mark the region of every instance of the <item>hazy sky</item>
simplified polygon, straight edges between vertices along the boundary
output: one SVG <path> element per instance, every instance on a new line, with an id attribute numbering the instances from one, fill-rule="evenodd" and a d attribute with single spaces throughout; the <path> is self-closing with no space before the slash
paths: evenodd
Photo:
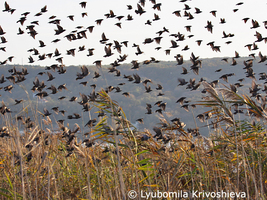
<path id="1" fill-rule="evenodd" d="M 214 57 L 234 57 L 236 51 L 242 56 L 247 56 L 252 53 L 258 54 L 260 50 L 263 54 L 267 54 L 267 49 L 264 42 L 257 42 L 259 50 L 254 51 L 249 51 L 245 45 L 252 44 L 257 38 L 254 36 L 257 30 L 263 37 L 267 36 L 267 32 L 264 25 L 267 7 L 266 2 L 261 0 L 247 0 L 241 5 L 236 4 L 242 1 L 230 0 L 196 0 L 181 2 L 178 0 L 157 0 L 156 3 L 162 3 L 160 11 L 152 8 L 154 4 L 147 0 L 143 8 L 146 12 L 141 15 L 134 13 L 140 0 L 87 0 L 86 8 L 81 8 L 80 1 L 74 0 L 39 0 L 37 1 L 27 0 L 20 1 L 16 0 L 7 1 L 11 8 L 17 9 L 13 14 L 6 12 L 0 12 L 1 26 L 6 33 L 3 35 L 6 39 L 8 43 L 0 44 L 0 48 L 5 47 L 6 52 L 0 50 L 0 61 L 2 62 L 10 56 L 14 56 L 12 64 L 28 64 L 28 57 L 32 56 L 35 61 L 33 64 L 42 65 L 47 65 L 58 64 L 54 57 L 39 61 L 37 56 L 32 55 L 32 52 L 26 52 L 30 49 L 37 48 L 40 54 L 54 53 L 57 47 L 63 58 L 63 64 L 67 65 L 92 65 L 95 60 L 102 60 L 102 63 L 107 64 L 114 62 L 120 55 L 112 46 L 112 56 L 105 58 L 105 44 L 100 44 L 101 36 L 103 32 L 112 44 L 115 39 L 120 42 L 124 41 L 128 41 L 128 47 L 123 46 L 121 55 L 127 54 L 129 58 L 124 62 L 129 63 L 133 60 L 143 61 L 154 57 L 159 60 L 175 60 L 174 56 L 180 54 L 184 56 L 184 59 L 189 59 L 192 52 L 201 58 Z M 87 39 L 83 38 L 75 41 L 68 41 L 65 36 L 75 30 L 81 31 L 86 29 Z M 163 37 L 159 45 L 155 41 L 149 44 L 142 44 L 146 38 L 154 38 L 158 36 L 157 32 L 163 29 L 164 26 L 168 29 L 170 33 L 164 32 L 161 36 Z M 60 24 L 66 31 L 59 35 L 55 35 L 56 25 L 48 23 L 52 15 L 61 20 Z M 177 42 L 179 48 L 171 48 L 171 40 L 177 40 L 170 34 L 176 34 L 179 32 L 185 35 L 186 40 Z M 26 28 L 32 21 L 38 21 L 39 25 L 35 25 L 35 29 L 37 33 L 35 40 L 28 34 Z M 188 21 L 188 17 L 184 17 L 184 12 L 185 4 L 192 8 L 186 11 L 193 15 L 194 19 Z M 119 21 L 117 18 L 106 18 L 104 14 L 109 13 L 111 9 L 116 16 L 126 16 Z M 25 12 L 30 12 L 26 19 L 24 26 L 17 22 L 22 16 L 20 15 Z M 213 41 L 216 46 L 220 46 L 221 52 L 215 52 L 206 44 Z M 133 43 L 140 45 L 140 49 L 145 53 L 135 56 L 136 48 L 132 47 Z M 205 28 L 207 21 L 211 21 L 213 26 L 213 33 L 211 33 Z M 48 11 L 39 16 L 34 16 L 46 5 Z M 252 29 L 252 19 L 259 22 L 260 28 Z M 68 49 L 75 48 L 75 57 L 66 54 Z M 223 31 L 234 34 L 234 37 L 223 38 Z M 94 49 L 94 56 L 87 57 L 89 47 Z M 182 17 L 178 17 L 171 13 L 180 9 Z M 87 26 L 95 26 L 92 34 L 88 32 Z M 85 45 L 86 51 L 78 52 L 79 46 Z M 25 33 L 21 35 L 17 35 L 19 26 Z M 103 19 L 101 26 L 96 24 L 96 19 Z M 133 21 L 127 21 L 126 18 L 128 14 L 133 17 Z M 159 16 L 161 20 L 153 21 L 155 13 Z M 38 40 L 42 40 L 46 46 L 41 48 Z M 203 13 L 196 14 L 195 6 L 200 9 Z M 225 18 L 226 24 L 220 24 L 220 18 Z M 191 32 L 187 32 L 185 26 L 191 25 Z M 197 46 L 196 40 L 203 40 L 201 46 Z M 217 10 L 215 18 L 209 11 Z M 165 49 L 171 49 L 170 55 L 165 54 Z M 72 21 L 66 16 L 74 15 L 74 21 Z M 59 43 L 50 43 L 55 39 L 60 39 Z M 242 19 L 247 17 L 250 18 L 245 24 Z M 4 3 L 2 0 L 1 10 L 5 10 Z M 122 29 L 114 24 L 121 22 Z M 127 5 L 132 5 L 132 10 L 127 10 Z M 145 25 L 147 20 L 151 21 L 152 25 Z M 181 51 L 188 44 L 189 50 Z M 86 12 L 88 16 L 82 17 L 82 12 Z M 155 50 L 156 47 L 161 47 L 160 51 Z M 226 44 L 227 41 L 233 41 L 229 45 Z M 76 26 L 84 26 L 77 30 Z M 234 8 L 239 10 L 233 13 Z M 190 39 L 188 35 L 194 35 Z"/>

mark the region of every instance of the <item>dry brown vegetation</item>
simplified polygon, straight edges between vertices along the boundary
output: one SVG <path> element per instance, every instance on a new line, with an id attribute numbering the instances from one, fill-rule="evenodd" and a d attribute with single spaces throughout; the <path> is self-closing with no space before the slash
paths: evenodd
<path id="1" fill-rule="evenodd" d="M 229 88 L 215 89 L 203 81 L 203 85 L 207 92 L 207 98 L 197 103 L 209 108 L 210 117 L 213 121 L 213 126 L 207 121 L 211 136 L 207 138 L 200 135 L 197 128 L 189 132 L 184 129 L 182 121 L 169 122 L 162 117 L 154 129 L 155 134 L 147 130 L 141 132 L 135 129 L 127 119 L 121 107 L 102 90 L 96 101 L 90 103 L 92 107 L 97 107 L 100 113 L 106 113 L 101 118 L 98 123 L 91 127 L 90 132 L 86 133 L 78 126 L 70 127 L 59 124 L 58 132 L 54 133 L 50 130 L 56 130 L 52 127 L 51 119 L 47 116 L 40 121 L 36 115 L 35 121 L 28 122 L 26 108 L 22 112 L 24 117 L 13 122 L 11 113 L 3 112 L 4 106 L 2 106 L 2 123 L 0 145 L 0 193 L 1 199 L 127 199 L 127 192 L 131 190 L 142 191 L 176 191 L 180 190 L 187 191 L 197 190 L 214 192 L 221 191 L 246 192 L 248 199 L 265 199 L 267 188 L 267 170 L 266 131 L 265 127 L 266 115 L 263 103 L 259 104 L 246 95 L 240 96 Z M 257 122 L 249 120 L 240 121 L 233 116 L 231 109 L 233 103 L 241 107 L 250 114 L 247 119 L 256 118 Z M 80 135 L 85 140 L 79 141 L 76 136 Z M 24 127 L 22 135 L 20 130 Z"/>

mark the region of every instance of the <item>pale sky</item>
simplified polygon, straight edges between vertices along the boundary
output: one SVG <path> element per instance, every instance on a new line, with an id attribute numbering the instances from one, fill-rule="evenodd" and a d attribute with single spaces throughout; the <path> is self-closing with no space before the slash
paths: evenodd
<path id="1" fill-rule="evenodd" d="M 129 63 L 133 60 L 143 61 L 154 57 L 159 60 L 175 60 L 174 56 L 178 54 L 183 55 L 185 60 L 189 59 L 192 52 L 201 58 L 222 57 L 235 57 L 235 50 L 242 56 L 247 56 L 252 53 L 258 54 L 260 50 L 263 56 L 267 54 L 267 50 L 264 41 L 257 43 L 259 50 L 249 51 L 245 44 L 251 44 L 258 39 L 254 36 L 257 30 L 263 37 L 267 37 L 267 32 L 263 22 L 265 20 L 267 5 L 265 1 L 259 0 L 245 0 L 243 5 L 235 5 L 242 1 L 232 0 L 194 0 L 183 2 L 176 0 L 157 0 L 156 3 L 162 3 L 160 11 L 152 8 L 154 4 L 147 0 L 143 8 L 146 12 L 140 16 L 135 13 L 139 0 L 87 0 L 86 8 L 82 8 L 77 0 L 37 0 L 39 1 L 25 0 L 21 1 L 15 0 L 8 0 L 7 2 L 11 9 L 16 9 L 14 13 L 2 12 L 5 8 L 3 0 L 0 5 L 1 9 L 0 16 L 1 20 L 0 24 L 5 34 L 0 36 L 6 37 L 7 43 L 0 44 L 0 48 L 5 47 L 6 52 L 0 50 L 0 61 L 2 62 L 10 56 L 14 56 L 12 64 L 29 64 L 28 57 L 32 56 L 35 61 L 33 64 L 45 66 L 54 64 L 58 64 L 54 57 L 46 59 L 42 61 L 38 61 L 39 58 L 26 51 L 35 47 L 42 54 L 54 53 L 57 47 L 63 58 L 63 62 L 66 66 L 73 65 L 92 65 L 95 60 L 102 60 L 102 64 L 109 64 L 113 62 L 121 55 L 127 54 L 128 57 L 125 63 Z M 100 44 L 101 36 L 103 31 L 108 39 L 114 45 L 114 39 L 120 42 L 129 40 L 128 47 L 123 46 L 121 54 L 112 48 L 113 55 L 106 58 L 104 48 L 106 44 Z M 65 36 L 75 30 L 81 30 L 85 30 L 89 26 L 94 26 L 93 34 L 86 31 L 87 39 L 83 38 L 79 40 L 72 41 L 68 41 Z M 66 31 L 59 35 L 55 35 L 56 24 L 48 24 L 49 18 L 52 15 L 61 20 L 60 24 Z M 149 44 L 142 44 L 146 38 L 154 38 L 158 36 L 157 32 L 163 29 L 165 26 L 170 32 L 163 32 L 162 37 L 160 45 L 154 41 Z M 179 32 L 185 35 L 186 40 L 177 42 L 179 48 L 171 48 L 171 40 L 177 40 L 170 34 L 176 34 Z M 35 29 L 38 33 L 34 39 L 28 34 L 26 28 L 32 21 L 38 21 L 39 25 L 35 25 Z M 192 8 L 187 11 L 193 15 L 194 19 L 188 20 L 184 15 L 185 4 Z M 120 21 L 115 18 L 106 18 L 104 14 L 109 13 L 111 9 L 116 16 L 125 16 Z M 20 15 L 25 12 L 30 12 L 23 26 L 16 22 L 23 16 Z M 221 52 L 215 52 L 206 44 L 213 41 L 216 46 L 220 46 Z M 137 44 L 144 53 L 140 55 L 135 55 L 136 49 L 132 47 L 133 43 Z M 211 33 L 205 28 L 207 21 L 211 21 L 213 26 L 213 33 Z M 34 16 L 46 5 L 48 11 L 39 16 Z M 252 29 L 252 19 L 258 21 L 260 28 Z M 68 49 L 75 48 L 75 57 L 66 54 Z M 223 32 L 234 34 L 234 37 L 228 38 L 223 38 Z M 89 57 L 87 56 L 89 48 L 94 48 L 94 55 Z M 178 17 L 171 13 L 180 9 L 182 17 Z M 85 45 L 86 51 L 78 52 L 79 46 Z M 133 21 L 127 21 L 126 18 L 129 13 L 133 17 Z M 19 27 L 25 32 L 23 35 L 17 35 Z M 103 19 L 101 26 L 96 24 L 96 19 Z M 195 14 L 195 6 L 203 12 L 199 14 Z M 159 16 L 161 20 L 153 21 L 155 13 Z M 39 47 L 39 39 L 45 43 L 45 47 Z M 226 24 L 220 24 L 220 18 L 225 18 Z M 191 25 L 191 32 L 187 32 L 185 26 Z M 197 46 L 196 40 L 203 40 L 201 46 Z M 66 17 L 70 15 L 74 15 L 74 22 Z M 217 10 L 215 18 L 209 11 Z M 165 54 L 165 49 L 171 49 L 170 55 Z M 151 21 L 153 25 L 145 25 L 147 19 Z M 59 43 L 50 43 L 55 39 L 60 39 Z M 127 10 L 127 5 L 132 5 L 133 10 Z M 250 18 L 245 24 L 242 19 L 246 17 Z M 81 13 L 86 12 L 88 16 L 82 18 Z M 114 24 L 121 22 L 122 29 Z M 189 50 L 181 51 L 188 44 Z M 155 48 L 160 46 L 162 48 L 156 52 Z M 233 41 L 228 46 L 227 41 Z M 239 10 L 233 13 L 234 8 Z M 76 26 L 84 26 L 80 29 Z M 189 35 L 195 35 L 189 39 Z"/>

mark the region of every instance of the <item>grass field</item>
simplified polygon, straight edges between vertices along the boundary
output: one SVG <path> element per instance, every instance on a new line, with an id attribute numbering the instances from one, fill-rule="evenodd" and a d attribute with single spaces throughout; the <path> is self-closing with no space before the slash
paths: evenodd
<path id="1" fill-rule="evenodd" d="M 152 192 L 158 190 L 164 192 L 180 191 L 187 192 L 197 191 L 212 192 L 226 191 L 246 194 L 246 199 L 266 199 L 267 183 L 267 165 L 266 128 L 265 130 L 266 114 L 263 105 L 253 101 L 247 96 L 240 96 L 230 89 L 226 88 L 216 90 L 206 83 L 202 83 L 207 92 L 207 98 L 197 103 L 210 109 L 209 116 L 214 122 L 212 127 L 209 120 L 205 120 L 210 130 L 210 137 L 200 136 L 197 128 L 187 132 L 180 121 L 169 122 L 162 117 L 155 126 L 153 133 L 148 130 L 140 131 L 131 125 L 120 106 L 103 91 L 95 102 L 91 102 L 91 107 L 97 107 L 102 115 L 98 123 L 91 126 L 90 132 L 84 133 L 78 125 L 71 127 L 61 124 L 53 128 L 52 121 L 48 116 L 43 116 L 39 121 L 37 114 L 35 119 L 27 120 L 27 114 L 25 110 L 21 114 L 22 118 L 13 119 L 11 114 L 2 105 L 1 114 L 2 125 L 0 137 L 0 199 L 119 199 L 128 199 L 128 192 L 134 190 L 138 193 L 136 199 L 142 199 L 141 191 Z M 248 113 L 247 120 L 239 121 L 237 115 L 233 115 L 231 107 L 234 103 Z M 210 197 L 201 197 L 198 199 L 213 199 Z M 58 128 L 57 134 L 50 131 Z M 84 140 L 77 140 L 78 136 Z M 231 199 L 226 197 L 220 199 Z M 23 134 L 19 131 L 23 129 Z"/>

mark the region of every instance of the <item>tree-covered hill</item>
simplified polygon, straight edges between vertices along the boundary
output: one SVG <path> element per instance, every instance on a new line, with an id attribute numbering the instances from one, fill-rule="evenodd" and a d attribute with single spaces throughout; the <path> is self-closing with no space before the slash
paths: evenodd
<path id="1" fill-rule="evenodd" d="M 26 66 L 11 65 L 1 66 L 1 73 L 5 78 L 6 82 L 2 83 L 1 98 L 11 109 L 13 117 L 19 116 L 22 108 L 29 106 L 32 101 L 40 113 L 43 113 L 43 108 L 47 108 L 52 113 L 51 118 L 55 120 L 63 119 L 72 126 L 75 122 L 81 125 L 89 120 L 88 114 L 82 111 L 82 106 L 77 103 L 81 100 L 80 94 L 88 95 L 94 90 L 90 85 L 96 84 L 96 92 L 102 88 L 106 89 L 112 85 L 114 90 L 108 90 L 112 99 L 118 101 L 130 121 L 135 124 L 141 130 L 145 128 L 152 129 L 159 121 L 162 115 L 155 111 L 159 109 L 158 105 L 154 105 L 157 101 L 161 101 L 166 104 L 166 109 L 162 112 L 163 116 L 169 120 L 175 118 L 179 118 L 186 123 L 188 128 L 196 128 L 195 119 L 197 115 L 206 111 L 203 107 L 198 106 L 193 109 L 190 105 L 196 103 L 201 100 L 203 87 L 200 85 L 197 89 L 188 88 L 189 81 L 195 78 L 195 84 L 200 83 L 201 79 L 211 82 L 219 79 L 219 87 L 223 87 L 222 83 L 229 87 L 229 83 L 234 84 L 239 82 L 238 80 L 244 78 L 243 87 L 238 88 L 239 92 L 244 93 L 249 93 L 248 88 L 251 86 L 252 78 L 246 77 L 246 70 L 243 62 L 250 58 L 242 58 L 236 59 L 238 64 L 232 67 L 230 58 L 228 62 L 222 61 L 222 58 L 214 58 L 212 59 L 202 59 L 198 75 L 191 70 L 192 62 L 186 60 L 183 65 L 177 65 L 177 62 L 166 61 L 162 61 L 155 63 L 152 62 L 148 64 L 141 63 L 138 70 L 132 68 L 134 64 L 121 64 L 115 68 L 120 71 L 120 76 L 115 76 L 116 72 L 110 73 L 111 65 L 102 66 L 102 69 L 95 66 L 87 66 L 90 74 L 84 78 L 76 81 L 77 73 L 81 73 L 81 66 L 71 66 L 65 67 L 66 73 L 60 74 L 48 67 L 24 65 Z M 14 67 L 18 72 L 23 68 L 27 68 L 28 74 L 25 81 L 13 84 L 7 79 L 12 73 Z M 31 91 L 36 77 L 47 85 L 44 89 L 49 95 L 42 99 L 36 97 L 37 91 Z M 259 73 L 264 72 L 265 64 L 258 63 L 256 58 L 253 69 L 256 78 L 259 79 Z M 67 90 L 57 91 L 57 94 L 49 94 L 52 92 L 48 88 L 52 85 L 56 87 L 62 84 L 66 84 Z M 185 97 L 188 101 L 189 107 L 188 111 L 181 107 L 180 103 L 175 103 L 180 97 Z M 123 76 L 132 76 L 137 73 L 141 79 L 141 83 L 134 83 Z M 59 107 L 59 110 L 66 110 L 65 117 L 52 111 L 52 107 Z M 76 113 L 82 115 L 82 119 L 68 119 L 67 116 Z M 152 114 L 147 114 L 146 104 L 152 104 Z M 183 79 L 188 83 L 182 86 L 178 86 L 178 78 Z M 151 92 L 146 92 L 144 83 L 148 80 L 152 80 L 146 84 L 151 87 Z M 3 89 L 10 84 L 14 87 L 10 93 Z M 48 77 L 47 72 L 49 72 L 56 78 L 51 81 L 47 81 Z M 228 83 L 220 77 L 226 74 L 233 74 L 228 77 Z M 25 99 L 21 104 L 15 106 L 15 99 Z M 94 108 L 90 113 L 92 118 L 98 117 Z M 143 118 L 145 124 L 140 124 L 135 121 L 140 118 Z M 188 70 L 188 74 L 182 74 L 182 66 Z M 198 128 L 206 125 L 196 120 Z M 79 97 L 76 101 L 72 102 L 68 101 L 73 97 Z M 159 84 L 164 88 L 161 90 L 156 90 Z M 202 128 L 204 135 L 207 135 L 207 129 Z M 95 78 L 95 72 L 99 73 L 101 77 Z M 115 87 L 119 87 L 122 91 L 117 93 Z M 130 93 L 128 97 L 121 94 L 126 92 Z M 88 81 L 86 86 L 78 83 Z M 67 97 L 60 101 L 59 98 L 63 96 Z M 260 82 L 263 89 L 264 80 Z M 164 95 L 158 96 L 159 92 Z M 40 72 L 45 72 L 41 75 L 40 76 Z M 55 122 L 55 130 L 57 126 Z M 118 85 L 121 83 L 125 85 Z"/>

